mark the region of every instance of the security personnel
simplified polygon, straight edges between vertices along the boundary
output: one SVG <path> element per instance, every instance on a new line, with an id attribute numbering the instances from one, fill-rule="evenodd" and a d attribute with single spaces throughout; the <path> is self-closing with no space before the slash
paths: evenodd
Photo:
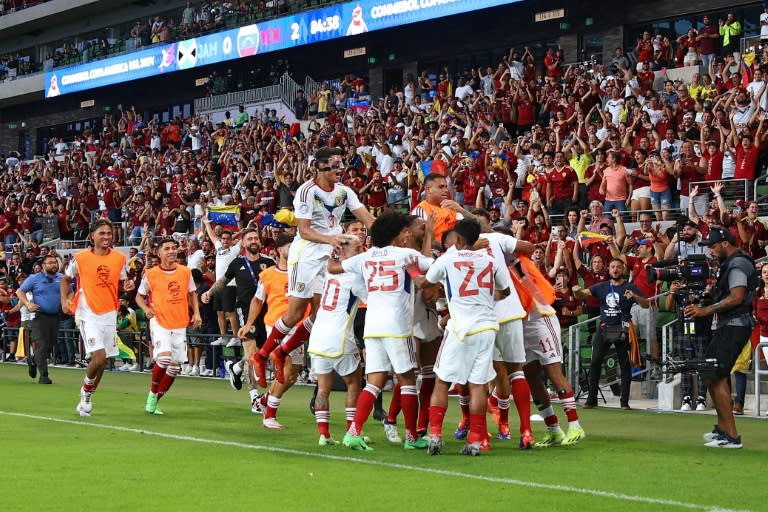
<path id="1" fill-rule="evenodd" d="M 48 367 L 47 360 L 58 337 L 59 329 L 59 314 L 61 310 L 61 296 L 60 285 L 63 275 L 58 272 L 59 264 L 55 256 L 50 254 L 43 259 L 43 270 L 27 278 L 16 293 L 20 301 L 35 316 L 31 321 L 31 333 L 30 338 L 34 353 L 34 358 L 28 356 L 29 374 L 31 378 L 35 378 L 39 369 L 39 384 L 53 384 L 48 375 Z M 32 292 L 32 300 L 27 299 L 27 292 Z"/>
<path id="2" fill-rule="evenodd" d="M 686 318 L 696 318 L 715 314 L 712 339 L 705 353 L 707 359 L 712 358 L 717 360 L 717 367 L 710 369 L 706 369 L 701 372 L 715 405 L 718 417 L 718 422 L 713 431 L 704 435 L 705 446 L 716 448 L 742 448 L 741 439 L 737 432 L 733 414 L 729 380 L 730 372 L 745 344 L 749 342 L 753 326 L 752 305 L 758 283 L 758 274 L 753 260 L 738 247 L 735 239 L 728 229 L 721 227 L 712 227 L 708 236 L 700 245 L 709 248 L 711 255 L 719 260 L 720 266 L 717 282 L 713 291 L 714 303 L 709 306 L 688 305 L 684 311 Z"/>

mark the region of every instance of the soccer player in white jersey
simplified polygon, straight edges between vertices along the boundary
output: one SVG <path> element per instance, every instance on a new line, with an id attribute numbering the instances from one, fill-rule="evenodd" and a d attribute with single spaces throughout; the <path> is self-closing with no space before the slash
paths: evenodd
<path id="1" fill-rule="evenodd" d="M 498 409 L 498 439 L 510 439 L 509 418 L 509 405 L 510 391 L 515 403 L 519 418 L 520 449 L 529 449 L 533 447 L 534 439 L 531 432 L 530 413 L 530 390 L 523 369 L 526 360 L 522 319 L 527 315 L 517 293 L 513 287 L 509 296 L 495 304 L 495 309 L 500 326 L 496 336 L 494 354 L 494 368 L 496 372 L 495 387 L 489 398 L 492 412 Z M 518 254 L 531 255 L 535 247 L 532 243 L 520 240 L 503 233 L 490 231 L 490 215 L 486 215 L 483 209 L 475 212 L 484 231 L 479 237 L 488 241 L 487 251 L 493 257 L 508 266 Z"/>
<path id="2" fill-rule="evenodd" d="M 509 272 L 502 260 L 493 259 L 486 251 L 471 250 L 480 235 L 481 225 L 475 220 L 463 219 L 455 225 L 456 241 L 429 269 L 425 276 L 415 278 L 416 286 L 423 286 L 427 283 L 442 283 L 448 299 L 449 318 L 446 328 L 446 335 L 434 367 L 437 378 L 430 405 L 430 437 L 428 445 L 428 454 L 433 455 L 439 454 L 443 448 L 442 426 L 447 406 L 449 385 L 453 382 L 469 386 L 470 400 L 470 429 L 466 443 L 460 454 L 476 456 L 480 454 L 481 443 L 487 435 L 486 414 L 486 386 L 496 375 L 493 366 L 493 348 L 499 326 L 495 309 L 495 300 L 509 296 L 512 284 Z"/>
<path id="3" fill-rule="evenodd" d="M 331 436 L 329 426 L 330 415 L 329 408 L 329 395 L 333 385 L 335 373 L 341 376 L 347 387 L 345 409 L 348 429 L 353 420 L 362 378 L 360 363 L 360 354 L 355 340 L 353 323 L 357 310 L 359 299 L 364 299 L 366 294 L 365 285 L 361 276 L 348 273 L 327 276 L 316 320 L 316 327 L 310 335 L 308 349 L 311 359 L 312 368 L 317 378 L 317 393 L 314 401 L 316 422 L 320 435 L 318 445 L 325 446 L 338 444 Z M 350 240 L 342 248 L 342 258 L 346 259 L 362 252 L 363 247 L 359 240 Z"/>
<path id="4" fill-rule="evenodd" d="M 296 192 L 294 200 L 294 211 L 298 224 L 298 233 L 290 248 L 288 259 L 289 285 L 289 308 L 287 313 L 275 323 L 271 333 L 260 350 L 250 358 L 261 387 L 266 385 L 266 359 L 271 357 L 275 370 L 275 376 L 279 383 L 284 383 L 283 369 L 286 356 L 305 341 L 310 334 L 324 284 L 326 262 L 334 249 L 340 250 L 342 243 L 349 238 L 342 234 L 341 220 L 347 209 L 369 229 L 374 219 L 352 190 L 338 181 L 345 167 L 340 149 L 324 147 L 315 152 L 317 170 L 315 178 L 301 185 Z M 312 315 L 299 325 L 309 303 L 312 303 Z M 296 328 L 289 338 L 282 341 L 295 326 Z"/>
<path id="5" fill-rule="evenodd" d="M 395 212 L 388 212 L 376 219 L 370 230 L 372 246 L 368 251 L 341 262 L 330 260 L 327 270 L 334 275 L 346 272 L 361 276 L 365 279 L 368 295 L 364 335 L 366 347 L 366 373 L 367 384 L 359 396 L 354 420 L 344 437 L 343 445 L 358 450 L 370 450 L 362 436 L 363 427 L 371 412 L 375 401 L 385 383 L 390 370 L 394 371 L 401 386 L 401 402 L 406 428 L 405 449 L 427 448 L 427 439 L 418 438 L 416 431 L 418 408 L 415 369 L 417 365 L 412 333 L 411 279 L 404 269 L 412 259 L 415 266 L 426 272 L 433 260 L 406 246 L 410 235 L 408 228 L 412 220 L 406 215 Z"/>

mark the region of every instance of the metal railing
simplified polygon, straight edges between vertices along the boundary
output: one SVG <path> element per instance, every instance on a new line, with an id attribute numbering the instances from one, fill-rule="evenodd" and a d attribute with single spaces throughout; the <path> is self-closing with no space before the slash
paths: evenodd
<path id="1" fill-rule="evenodd" d="M 754 377 L 754 403 L 755 401 L 754 409 L 756 417 L 761 415 L 760 396 L 761 398 L 760 379 L 761 376 L 768 376 L 768 369 L 761 369 L 759 364 L 761 352 L 766 351 L 766 364 L 768 364 L 768 342 L 761 341 L 755 348 L 753 355 Z"/>
<path id="2" fill-rule="evenodd" d="M 237 105 L 274 101 L 282 98 L 282 83 L 268 86 L 201 98 L 195 99 L 195 112 L 199 114 L 227 108 Z"/>
<path id="3" fill-rule="evenodd" d="M 758 35 L 754 36 L 746 37 L 741 38 L 740 43 L 740 52 L 742 55 L 749 52 L 754 51 L 760 51 L 764 45 L 761 41 L 761 37 Z"/>
<path id="4" fill-rule="evenodd" d="M 88 363 L 85 359 L 85 352 L 79 329 L 70 329 L 60 328 L 58 338 L 51 348 L 50 360 L 52 366 L 60 363 L 64 357 L 68 360 L 64 364 L 74 364 L 82 368 L 86 367 Z M 224 366 L 220 363 L 225 360 L 224 350 L 226 346 L 213 344 L 213 341 L 221 337 L 228 340 L 236 337 L 232 335 L 226 335 L 201 333 L 190 329 L 187 332 L 187 347 L 203 346 L 205 353 L 201 355 L 201 361 L 209 360 L 212 365 L 208 368 L 213 370 L 213 377 L 223 377 L 222 372 Z M 117 333 L 123 343 L 134 351 L 136 363 L 138 367 L 136 371 L 141 372 L 148 370 L 148 361 L 147 354 L 151 353 L 152 345 L 146 331 L 135 333 Z M 20 328 L 6 328 L 5 327 L 0 335 L 0 345 L 2 349 L 2 356 L 0 362 L 7 362 L 5 356 L 12 341 L 17 340 L 19 344 L 25 342 L 19 339 Z M 115 360 L 122 359 L 118 356 L 113 358 L 109 358 L 108 369 L 115 370 Z M 69 352 L 61 353 L 61 349 L 69 351 L 68 343 L 73 344 L 71 358 Z M 25 343 L 25 357 L 29 357 L 28 348 L 28 343 Z M 133 339 L 126 335 L 133 334 Z"/>

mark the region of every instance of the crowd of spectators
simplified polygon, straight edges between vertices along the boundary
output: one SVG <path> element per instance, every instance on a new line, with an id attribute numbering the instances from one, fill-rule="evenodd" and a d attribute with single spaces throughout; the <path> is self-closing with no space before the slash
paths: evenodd
<path id="1" fill-rule="evenodd" d="M 50 0 L 0 0 L 0 16 L 11 14 L 18 11 L 43 3 Z"/>
<path id="2" fill-rule="evenodd" d="M 697 244 L 713 224 L 727 225 L 752 257 L 764 257 L 768 234 L 755 202 L 726 203 L 723 196 L 739 180 L 750 182 L 760 175 L 759 155 L 764 139 L 767 59 L 758 57 L 743 67 L 727 46 L 716 49 L 709 86 L 695 76 L 691 84 L 668 79 L 657 89 L 643 59 L 636 68 L 625 61 L 564 66 L 562 51 L 552 47 L 539 63 L 527 48 L 510 50 L 503 60 L 478 69 L 426 71 L 390 88 L 382 98 L 371 99 L 365 80 L 351 75 L 305 99 L 301 92 L 294 105 L 299 118 L 308 119 L 304 132 L 298 123 L 287 124 L 271 110 L 255 111 L 240 107 L 218 124 L 198 115 L 161 122 L 130 108 L 67 141 L 50 139 L 44 158 L 25 162 L 12 152 L 0 159 L 1 234 L 8 252 L 5 271 L 13 288 L 18 268 L 40 256 L 44 241 L 60 238 L 64 247 L 84 238 L 90 220 L 104 215 L 117 223 L 116 243 L 133 246 L 132 278 L 138 279 L 149 260 L 152 237 L 174 236 L 180 240 L 182 257 L 211 280 L 215 272 L 213 247 L 202 223 L 209 206 L 239 206 L 239 228 L 253 226 L 259 229 L 264 253 L 274 254 L 272 243 L 282 230 L 290 229 L 289 211 L 299 185 L 315 173 L 314 151 L 325 145 L 344 149 L 344 182 L 355 191 L 374 216 L 391 207 L 409 211 L 422 199 L 424 175 L 432 171 L 446 174 L 453 199 L 466 210 L 486 210 L 493 226 L 537 244 L 533 259 L 557 286 L 560 324 L 570 326 L 580 314 L 594 315 L 596 304 L 576 300 L 570 289 L 581 278 L 586 286 L 606 279 L 609 260 L 624 257 L 635 278 L 650 257 L 667 258 L 699 250 Z M 678 210 L 686 214 L 678 229 L 662 229 L 659 223 Z M 624 229 L 629 220 L 639 222 L 637 230 Z M 647 286 L 641 289 L 650 297 L 659 289 Z M 365 105 L 347 100 L 368 98 Z"/>

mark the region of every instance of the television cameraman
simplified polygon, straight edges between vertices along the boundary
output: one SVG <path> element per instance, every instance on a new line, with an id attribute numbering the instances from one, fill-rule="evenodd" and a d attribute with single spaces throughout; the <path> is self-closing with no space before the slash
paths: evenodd
<path id="1" fill-rule="evenodd" d="M 705 446 L 716 448 L 741 448 L 742 444 L 735 425 L 729 384 L 730 372 L 745 344 L 749 342 L 754 321 L 752 317 L 752 306 L 758 282 L 758 275 L 753 260 L 741 250 L 737 248 L 735 237 L 724 227 L 712 227 L 707 238 L 699 243 L 703 247 L 708 247 L 712 256 L 718 259 L 720 266 L 717 282 L 713 291 L 714 304 L 704 307 L 693 304 L 687 305 L 684 310 L 686 318 L 693 319 L 715 314 L 712 339 L 705 353 L 706 358 L 715 358 L 718 366 L 701 371 L 708 387 L 718 415 L 718 421 L 712 432 L 704 435 Z"/>
<path id="2" fill-rule="evenodd" d="M 682 309 L 688 304 L 697 302 L 697 298 L 692 290 L 688 289 L 684 281 L 676 280 L 669 284 L 669 293 L 665 299 L 665 310 L 676 312 L 676 317 L 680 319 L 674 326 L 674 339 L 680 348 L 680 355 L 687 359 L 702 360 L 711 341 L 712 333 L 712 316 L 710 315 L 694 318 L 690 320 L 685 319 Z M 683 372 L 681 379 L 681 392 L 682 396 L 681 411 L 690 411 L 693 407 L 693 375 L 689 372 Z M 701 372 L 697 372 L 697 388 L 698 394 L 695 408 L 698 412 L 706 410 L 706 386 L 704 378 Z"/>

